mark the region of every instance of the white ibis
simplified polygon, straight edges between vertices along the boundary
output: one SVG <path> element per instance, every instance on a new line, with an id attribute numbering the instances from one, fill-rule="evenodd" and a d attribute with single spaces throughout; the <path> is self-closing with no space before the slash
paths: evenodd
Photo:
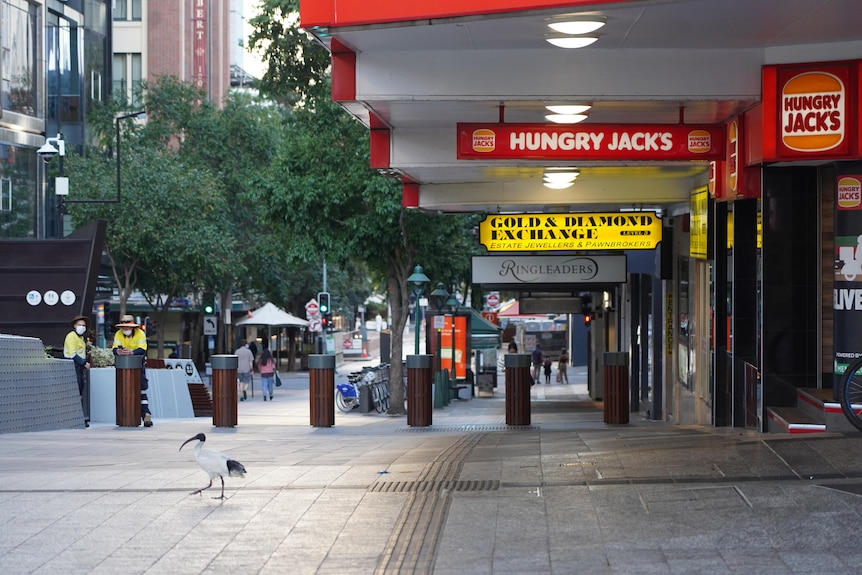
<path id="1" fill-rule="evenodd" d="M 199 494 L 203 491 L 211 487 L 213 480 L 217 477 L 221 479 L 221 496 L 213 499 L 224 499 L 224 476 L 239 477 L 243 477 L 246 472 L 246 470 L 242 464 L 217 451 L 209 449 L 203 449 L 203 445 L 206 441 L 206 437 L 204 433 L 200 433 L 195 436 L 187 440 L 181 445 L 180 450 L 189 442 L 197 440 L 198 442 L 194 448 L 194 455 L 195 459 L 202 469 L 208 473 L 210 480 L 208 485 L 193 492 L 191 494 Z"/>

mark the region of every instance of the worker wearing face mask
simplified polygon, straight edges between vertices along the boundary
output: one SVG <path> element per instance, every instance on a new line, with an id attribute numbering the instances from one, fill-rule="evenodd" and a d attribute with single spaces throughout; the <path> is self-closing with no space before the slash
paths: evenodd
<path id="1" fill-rule="evenodd" d="M 146 392 L 148 385 L 145 368 L 147 348 L 146 334 L 135 321 L 133 315 L 123 315 L 120 322 L 115 327 L 119 329 L 115 334 L 113 348 L 114 355 L 144 355 L 144 360 L 142 365 L 141 384 L 141 416 L 144 427 L 152 427 L 153 423 Z"/>
<path id="2" fill-rule="evenodd" d="M 64 343 L 64 357 L 68 359 L 72 359 L 74 363 L 77 381 L 83 405 L 84 392 L 86 372 L 91 367 L 88 359 L 88 354 L 90 346 L 89 330 L 90 328 L 90 320 L 87 316 L 79 315 L 74 318 L 71 322 L 72 329 L 65 338 Z M 85 406 L 85 417 L 88 412 Z"/>

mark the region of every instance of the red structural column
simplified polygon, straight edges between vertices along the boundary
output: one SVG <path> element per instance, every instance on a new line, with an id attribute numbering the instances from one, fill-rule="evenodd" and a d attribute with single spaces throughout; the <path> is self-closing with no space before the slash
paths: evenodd
<path id="1" fill-rule="evenodd" d="M 505 371 L 505 387 L 506 425 L 530 425 L 531 421 L 530 402 L 531 374 L 530 376 L 531 354 L 506 354 L 504 359 Z"/>
<path id="2" fill-rule="evenodd" d="M 143 360 L 143 355 L 119 355 L 115 358 L 116 412 L 116 425 L 122 427 L 136 427 L 141 425 L 141 380 Z"/>
<path id="3" fill-rule="evenodd" d="M 432 377 L 433 355 L 408 355 L 406 360 L 407 374 L 407 426 L 432 426 L 432 410 L 433 406 L 432 395 Z"/>
<path id="4" fill-rule="evenodd" d="M 627 352 L 605 352 L 603 356 L 604 368 L 604 424 L 629 424 L 629 357 Z"/>
<path id="5" fill-rule="evenodd" d="M 213 404 L 213 426 L 218 427 L 234 427 L 238 424 L 237 402 L 238 402 L 237 389 L 238 355 L 212 355 L 211 359 Z"/>
<path id="6" fill-rule="evenodd" d="M 334 389 L 335 355 L 309 355 L 310 383 L 310 424 L 315 427 L 330 427 L 334 425 L 335 414 L 334 395 Z"/>

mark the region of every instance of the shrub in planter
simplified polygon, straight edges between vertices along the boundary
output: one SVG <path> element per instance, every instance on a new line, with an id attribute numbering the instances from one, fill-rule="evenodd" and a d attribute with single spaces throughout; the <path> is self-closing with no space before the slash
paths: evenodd
<path id="1" fill-rule="evenodd" d="M 107 348 L 99 348 L 95 347 L 91 349 L 92 362 L 91 367 L 97 368 L 102 367 L 109 367 L 114 366 L 114 356 L 112 350 Z"/>

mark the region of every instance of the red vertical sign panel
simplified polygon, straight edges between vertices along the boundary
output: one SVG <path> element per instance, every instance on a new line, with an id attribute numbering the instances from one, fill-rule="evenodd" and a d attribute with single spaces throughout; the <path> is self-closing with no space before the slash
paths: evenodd
<path id="1" fill-rule="evenodd" d="M 193 0 L 194 3 L 192 25 L 193 23 L 193 67 L 192 76 L 195 87 L 199 89 L 206 89 L 208 80 L 207 74 L 208 66 L 208 0 Z"/>

